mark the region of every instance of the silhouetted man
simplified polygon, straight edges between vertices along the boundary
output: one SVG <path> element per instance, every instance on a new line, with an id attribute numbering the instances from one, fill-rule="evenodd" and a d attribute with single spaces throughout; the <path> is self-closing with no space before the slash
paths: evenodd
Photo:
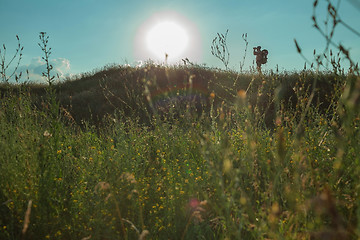
<path id="1" fill-rule="evenodd" d="M 253 54 L 256 55 L 256 59 L 257 69 L 259 72 L 260 74 L 261 70 L 261 65 L 267 63 L 267 59 L 268 51 L 266 49 L 262 50 L 261 51 L 261 46 L 258 46 L 253 48 Z"/>

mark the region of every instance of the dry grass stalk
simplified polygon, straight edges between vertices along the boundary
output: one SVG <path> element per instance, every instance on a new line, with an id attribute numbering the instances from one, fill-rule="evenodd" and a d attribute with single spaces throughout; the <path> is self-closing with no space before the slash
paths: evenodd
<path id="1" fill-rule="evenodd" d="M 27 209 L 25 214 L 24 221 L 24 225 L 22 231 L 22 235 L 24 236 L 29 226 L 30 221 L 30 217 L 32 204 L 32 200 L 29 200 Z"/>

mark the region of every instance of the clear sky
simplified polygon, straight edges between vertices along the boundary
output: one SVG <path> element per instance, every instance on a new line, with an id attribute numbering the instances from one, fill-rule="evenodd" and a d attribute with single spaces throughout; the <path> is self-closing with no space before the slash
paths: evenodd
<path id="1" fill-rule="evenodd" d="M 220 61 L 211 54 L 211 43 L 217 32 L 224 33 L 229 28 L 228 45 L 230 53 L 230 69 L 239 70 L 239 64 L 244 54 L 245 47 L 242 34 L 247 33 L 249 45 L 244 69 L 248 69 L 253 63 L 252 47 L 259 45 L 269 50 L 269 60 L 264 69 L 275 69 L 277 64 L 280 70 L 298 70 L 303 68 L 304 61 L 295 49 L 294 38 L 298 41 L 305 55 L 312 61 L 313 50 L 322 51 L 325 45 L 324 39 L 312 25 L 313 0 L 220 0 L 101 0 L 0 0 L 0 43 L 7 45 L 8 59 L 16 47 L 16 35 L 18 35 L 24 48 L 20 70 L 28 69 L 35 76 L 43 71 L 42 52 L 38 45 L 40 32 L 46 32 L 50 36 L 49 43 L 53 50 L 51 57 L 55 70 L 62 75 L 88 72 L 113 63 L 135 65 L 137 61 L 151 56 L 146 41 L 148 32 L 156 25 L 158 20 L 165 21 L 167 17 L 177 22 L 187 34 L 186 56 L 191 61 L 213 67 L 223 67 Z M 339 11 L 340 17 L 355 29 L 360 32 L 360 13 L 359 0 L 342 0 Z M 351 56 L 358 63 L 360 59 L 360 38 L 340 25 L 335 32 L 335 42 L 340 42 L 351 50 Z M 325 21 L 326 0 L 320 0 L 318 16 L 320 22 Z"/>

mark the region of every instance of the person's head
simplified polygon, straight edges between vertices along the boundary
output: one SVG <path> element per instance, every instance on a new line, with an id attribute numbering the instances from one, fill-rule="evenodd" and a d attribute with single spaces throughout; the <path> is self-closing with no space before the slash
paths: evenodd
<path id="1" fill-rule="evenodd" d="M 257 46 L 257 48 L 255 49 L 260 50 L 261 48 L 261 46 Z"/>

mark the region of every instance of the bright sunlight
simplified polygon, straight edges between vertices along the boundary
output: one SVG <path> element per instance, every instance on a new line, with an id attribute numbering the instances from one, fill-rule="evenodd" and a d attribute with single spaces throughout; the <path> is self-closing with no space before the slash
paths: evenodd
<path id="1" fill-rule="evenodd" d="M 143 61 L 152 60 L 160 63 L 165 61 L 170 64 L 181 63 L 181 60 L 187 58 L 192 62 L 196 62 L 201 60 L 202 52 L 202 45 L 200 33 L 197 26 L 188 18 L 174 11 L 156 12 L 148 18 L 138 27 L 134 40 L 134 58 L 138 61 Z M 167 59 L 165 59 L 165 54 L 169 55 Z"/>
<path id="2" fill-rule="evenodd" d="M 165 21 L 158 23 L 149 30 L 146 37 L 146 44 L 149 50 L 159 58 L 164 58 L 166 53 L 171 58 L 175 58 L 181 55 L 188 46 L 189 38 L 187 33 L 185 29 L 181 26 L 175 22 L 169 21 Z"/>

